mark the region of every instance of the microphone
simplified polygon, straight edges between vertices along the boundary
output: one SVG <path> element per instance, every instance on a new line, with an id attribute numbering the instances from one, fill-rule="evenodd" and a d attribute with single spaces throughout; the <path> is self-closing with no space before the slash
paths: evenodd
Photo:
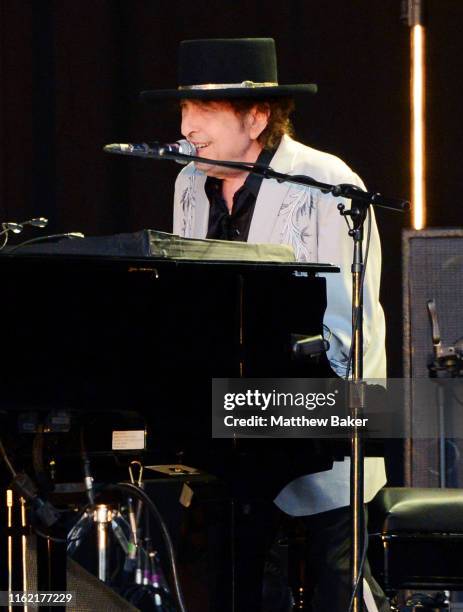
<path id="1" fill-rule="evenodd" d="M 196 155 L 196 147 L 185 139 L 172 143 L 161 143 L 157 142 L 141 143 L 117 143 L 105 145 L 102 149 L 108 153 L 145 157 L 162 158 L 164 154 L 175 153 L 186 155 Z M 177 158 L 177 163 L 185 164 L 189 162 Z"/>
<path id="2" fill-rule="evenodd" d="M 3 229 L 0 233 L 1 235 L 10 231 L 16 234 L 22 233 L 25 225 L 30 225 L 34 227 L 42 228 L 46 227 L 48 223 L 48 219 L 41 217 L 38 218 L 33 218 L 25 221 L 19 222 L 4 222 L 1 224 Z"/>

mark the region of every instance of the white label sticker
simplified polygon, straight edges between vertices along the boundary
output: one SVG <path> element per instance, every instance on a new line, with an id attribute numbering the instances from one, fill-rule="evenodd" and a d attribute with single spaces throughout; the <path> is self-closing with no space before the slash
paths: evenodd
<path id="1" fill-rule="evenodd" d="M 144 430 L 121 430 L 121 431 L 112 431 L 112 450 L 139 450 L 145 448 L 145 434 Z"/>

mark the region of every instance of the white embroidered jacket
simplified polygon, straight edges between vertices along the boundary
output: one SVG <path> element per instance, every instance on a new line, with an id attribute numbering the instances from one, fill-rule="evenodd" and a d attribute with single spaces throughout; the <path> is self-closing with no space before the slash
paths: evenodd
<path id="1" fill-rule="evenodd" d="M 345 373 L 351 338 L 351 285 L 352 239 L 348 236 L 346 223 L 336 207 L 342 199 L 323 194 L 316 189 L 264 179 L 257 198 L 247 242 L 262 243 L 284 243 L 293 246 L 298 261 L 333 263 L 341 268 L 341 274 L 327 274 L 327 310 L 325 314 L 324 323 L 329 330 L 330 349 L 328 355 L 332 367 L 342 377 Z M 372 230 L 364 293 L 364 378 L 385 378 L 386 374 L 384 315 L 379 300 L 381 253 L 378 232 L 373 211 Z M 335 156 L 313 149 L 284 136 L 271 162 L 271 168 L 282 173 L 309 175 L 319 181 L 332 184 L 349 183 L 364 187 L 362 181 L 345 163 Z M 174 233 L 185 237 L 204 238 L 207 234 L 209 210 L 209 202 L 204 190 L 206 175 L 190 164 L 180 172 L 176 182 L 174 208 Z"/>
<path id="2" fill-rule="evenodd" d="M 264 179 L 258 194 L 247 242 L 262 243 L 285 243 L 292 246 L 299 261 L 330 263 L 340 266 L 341 274 L 326 274 L 327 290 L 327 308 L 323 322 L 329 330 L 330 349 L 328 355 L 332 367 L 341 376 L 345 375 L 351 339 L 351 285 L 352 239 L 348 236 L 346 223 L 336 207 L 341 200 L 349 208 L 349 202 L 322 193 L 316 189 Z M 336 462 L 331 470 L 296 478 L 282 490 L 275 500 L 276 506 L 291 515 L 309 515 L 349 505 L 349 481 L 350 459 Z M 386 375 L 385 334 L 384 316 L 379 300 L 381 261 L 381 249 L 374 213 L 372 210 L 372 230 L 364 292 L 364 378 L 384 379 Z M 319 181 L 332 184 L 349 183 L 365 188 L 360 178 L 339 158 L 313 149 L 284 136 L 270 164 L 274 170 L 295 175 L 308 175 Z M 176 181 L 174 208 L 174 233 L 185 237 L 204 238 L 208 229 L 209 203 L 204 188 L 206 175 L 189 164 L 180 173 Z M 365 461 L 365 501 L 369 502 L 386 482 L 383 458 L 367 457 Z"/>

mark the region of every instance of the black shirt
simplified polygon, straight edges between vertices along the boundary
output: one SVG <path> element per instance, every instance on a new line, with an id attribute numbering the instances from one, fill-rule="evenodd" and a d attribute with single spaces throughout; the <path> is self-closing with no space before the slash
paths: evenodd
<path id="1" fill-rule="evenodd" d="M 255 204 L 263 178 L 262 176 L 250 173 L 241 188 L 234 193 L 232 210 L 229 211 L 222 193 L 222 180 L 214 177 L 207 177 L 205 185 L 205 191 L 210 204 L 207 238 L 246 242 L 247 240 Z M 263 149 L 255 163 L 268 166 L 274 154 L 275 150 Z"/>

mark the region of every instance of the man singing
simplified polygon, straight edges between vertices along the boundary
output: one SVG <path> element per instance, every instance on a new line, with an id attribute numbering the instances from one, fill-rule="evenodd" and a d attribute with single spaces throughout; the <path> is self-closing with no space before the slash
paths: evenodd
<path id="1" fill-rule="evenodd" d="M 267 38 L 252 39 L 220 39 L 183 41 L 179 48 L 179 88 L 170 90 L 145 91 L 141 95 L 144 100 L 179 99 L 181 108 L 181 133 L 196 147 L 198 156 L 211 159 L 264 164 L 279 172 L 312 177 L 318 181 L 332 184 L 349 183 L 364 188 L 361 179 L 339 158 L 313 149 L 293 140 L 290 116 L 296 101 L 317 93 L 312 84 L 278 85 L 274 40 Z M 308 187 L 263 178 L 242 171 L 199 162 L 190 164 L 181 171 L 175 184 L 174 233 L 189 238 L 209 238 L 257 243 L 278 243 L 292 245 L 298 261 L 330 263 L 340 266 L 341 274 L 326 274 L 327 306 L 323 324 L 330 344 L 328 356 L 332 368 L 341 378 L 346 375 L 351 339 L 351 285 L 352 239 L 348 236 L 346 224 L 337 207 L 341 199 Z M 332 469 L 303 476 L 287 484 L 274 500 L 273 509 L 303 518 L 307 529 L 312 573 L 316 584 L 312 604 L 314 612 L 347 612 L 351 593 L 349 562 L 350 523 L 349 518 L 349 458 L 332 462 Z M 371 242 L 364 291 L 364 378 L 386 378 L 384 315 L 379 302 L 381 254 L 377 227 L 372 210 Z M 246 542 L 237 544 L 238 612 L 255 612 L 260 609 L 263 562 L 262 544 L 265 538 L 257 527 L 248 530 Z M 380 458 L 368 457 L 365 461 L 365 502 L 369 501 L 385 483 L 384 461 Z M 368 610 L 389 611 L 388 602 L 372 577 L 367 563 L 365 567 L 365 602 Z M 242 521 L 255 526 L 269 524 L 261 501 L 242 500 Z M 240 589 L 240 580 L 252 585 Z"/>

